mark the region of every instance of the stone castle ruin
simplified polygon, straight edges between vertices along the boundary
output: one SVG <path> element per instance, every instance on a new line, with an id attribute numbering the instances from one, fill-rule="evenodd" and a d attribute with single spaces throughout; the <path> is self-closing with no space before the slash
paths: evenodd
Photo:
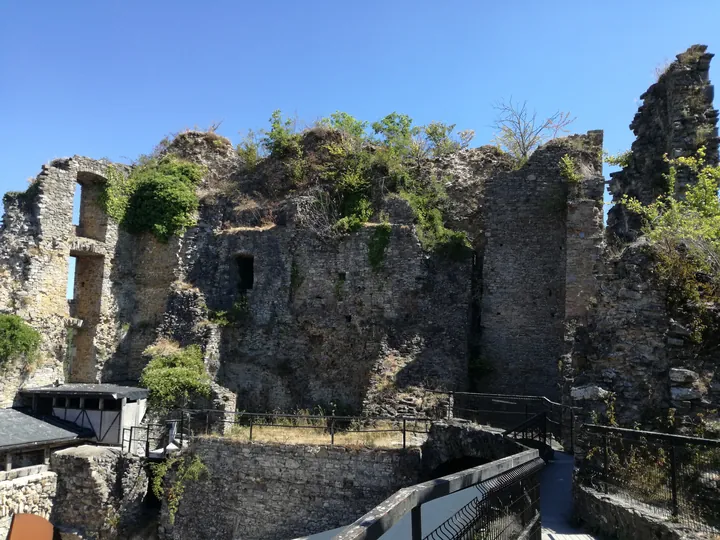
<path id="1" fill-rule="evenodd" d="M 137 383 L 148 360 L 145 349 L 163 339 L 199 345 L 212 383 L 213 407 L 253 411 L 288 410 L 319 405 L 326 410 L 395 414 L 416 412 L 433 406 L 429 390 L 477 390 L 570 398 L 571 389 L 585 384 L 594 398 L 612 391 L 629 404 L 652 385 L 654 406 L 667 406 L 673 397 L 669 370 L 687 364 L 692 356 L 669 332 L 669 318 L 659 294 L 642 288 L 641 266 L 624 259 L 607 262 L 606 244 L 637 239 L 638 222 L 617 204 L 610 212 L 607 232 L 603 225 L 602 131 L 549 141 L 520 168 L 495 147 L 484 146 L 424 160 L 419 166 L 421 178 L 441 178 L 448 196 L 443 209 L 447 228 L 466 233 L 472 247 L 462 258 L 424 248 L 418 237 L 417 218 L 407 201 L 393 193 L 382 193 L 370 218 L 356 231 L 337 238 L 325 238 L 313 224 L 315 183 L 295 186 L 279 158 L 269 156 L 250 171 L 231 144 L 214 134 L 190 131 L 177 136 L 161 152 L 205 167 L 198 189 L 198 223 L 164 243 L 150 233 L 131 233 L 103 210 L 103 190 L 111 175 L 129 176 L 132 167 L 78 156 L 49 162 L 26 192 L 7 194 L 0 238 L 0 311 L 18 315 L 42 334 L 41 359 L 31 370 L 18 363 L 7 366 L 0 380 L 0 406 L 8 407 L 18 400 L 18 389 L 65 382 Z M 642 97 L 644 101 L 631 126 L 636 135 L 631 162 L 609 182 L 616 204 L 624 193 L 648 202 L 658 195 L 664 155 L 690 155 L 704 144 L 710 161 L 717 161 L 717 112 L 712 107 L 713 92 L 708 77 L 711 55 L 698 45 L 684 53 Z M 303 131 L 299 146 L 309 165 L 322 162 L 338 134 L 325 127 Z M 707 367 L 690 366 L 698 391 L 684 396 L 688 408 L 718 400 L 720 384 Z M 389 224 L 389 237 L 379 262 L 371 253 L 375 233 Z M 74 297 L 69 301 L 65 292 L 71 258 L 75 258 Z M 566 155 L 576 164 L 577 179 L 564 176 L 561 163 Z M 73 225 L 73 196 L 78 183 L 81 189 L 78 226 Z M 640 416 L 643 404 L 630 407 Z"/>

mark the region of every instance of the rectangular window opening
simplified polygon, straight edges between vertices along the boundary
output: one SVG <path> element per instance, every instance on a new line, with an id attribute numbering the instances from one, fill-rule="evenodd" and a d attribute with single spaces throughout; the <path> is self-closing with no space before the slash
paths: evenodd
<path id="1" fill-rule="evenodd" d="M 70 255 L 69 259 L 67 280 L 66 287 L 66 296 L 67 300 L 71 301 L 75 300 L 75 287 L 74 289 L 75 281 L 76 265 L 77 261 L 76 257 Z"/>
<path id="2" fill-rule="evenodd" d="M 80 212 L 82 196 L 82 186 L 80 183 L 76 183 L 75 186 L 73 202 L 72 221 L 73 226 L 80 226 Z"/>
<path id="3" fill-rule="evenodd" d="M 68 403 L 67 407 L 71 409 L 79 409 L 80 407 L 80 398 L 78 398 L 72 397 L 68 399 Z"/>
<path id="4" fill-rule="evenodd" d="M 236 259 L 238 274 L 238 288 L 240 292 L 244 292 L 253 288 L 254 280 L 254 257 L 250 255 L 238 255 Z"/>

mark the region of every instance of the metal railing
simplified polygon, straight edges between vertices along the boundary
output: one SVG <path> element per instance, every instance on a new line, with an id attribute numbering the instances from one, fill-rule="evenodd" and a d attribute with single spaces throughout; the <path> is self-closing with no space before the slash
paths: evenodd
<path id="1" fill-rule="evenodd" d="M 407 514 L 411 514 L 411 540 L 429 539 L 496 540 L 522 537 L 540 540 L 539 487 L 537 473 L 545 465 L 537 450 L 528 450 L 520 453 L 434 480 L 401 489 L 335 536 L 333 540 L 376 540 L 395 525 Z M 480 495 L 424 538 L 422 532 L 422 505 L 431 501 L 474 486 L 480 490 Z"/>
<path id="2" fill-rule="evenodd" d="M 482 493 L 426 536 L 424 540 L 507 540 L 519 538 L 523 533 L 528 538 L 539 537 L 541 530 L 541 523 L 539 510 L 540 500 L 539 480 L 538 473 L 542 466 L 539 462 L 531 461 L 475 486 Z"/>
<path id="3" fill-rule="evenodd" d="M 578 479 L 582 484 L 636 503 L 642 503 L 650 512 L 668 517 L 686 526 L 701 531 L 720 532 L 720 440 L 714 440 L 595 425 L 584 425 L 581 429 L 580 437 L 585 454 L 578 464 Z"/>
<path id="4" fill-rule="evenodd" d="M 333 445 L 337 442 L 361 443 L 371 441 L 384 442 L 405 448 L 410 444 L 423 442 L 416 437 L 427 434 L 432 420 L 428 418 L 399 416 L 398 417 L 378 416 L 369 417 L 301 414 L 229 412 L 212 409 L 184 409 L 175 413 L 179 426 L 181 437 L 200 435 L 219 435 L 246 438 L 251 441 L 282 442 L 284 430 L 305 430 L 306 435 L 298 436 L 316 443 L 328 443 Z"/>
<path id="5" fill-rule="evenodd" d="M 540 413 L 546 412 L 547 433 L 570 452 L 574 451 L 576 414 L 579 408 L 555 402 L 543 396 L 508 395 L 500 394 L 462 392 L 436 392 L 448 396 L 447 416 L 467 419 L 478 423 L 509 430 Z"/>

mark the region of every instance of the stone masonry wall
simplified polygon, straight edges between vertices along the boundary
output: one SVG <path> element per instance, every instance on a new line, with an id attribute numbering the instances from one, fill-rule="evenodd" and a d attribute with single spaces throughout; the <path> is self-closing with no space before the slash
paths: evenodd
<path id="1" fill-rule="evenodd" d="M 352 522 L 400 488 L 417 482 L 420 474 L 420 454 L 418 450 L 387 450 L 330 446 L 278 445 L 234 441 L 227 439 L 202 438 L 193 442 L 193 450 L 208 467 L 209 475 L 206 479 L 188 483 L 173 526 L 168 522 L 167 509 L 163 509 L 163 526 L 166 537 L 176 540 L 197 540 L 201 539 L 230 540 L 241 537 L 245 540 L 283 540 L 334 528 Z"/>
<path id="2" fill-rule="evenodd" d="M 709 433 L 720 435 L 720 422 L 716 412 L 720 403 L 720 381 L 717 374 L 715 353 L 706 346 L 693 344 L 687 322 L 673 317 L 668 307 L 666 288 L 659 282 L 652 246 L 639 234 L 637 222 L 617 203 L 608 216 L 609 246 L 602 246 L 601 258 L 595 260 L 596 291 L 584 306 L 580 303 L 576 318 L 567 320 L 567 350 L 563 360 L 566 399 L 593 411 L 613 414 L 620 425 L 630 426 L 638 423 L 650 429 L 666 429 L 671 425 L 682 432 L 691 432 L 699 418 L 704 420 Z M 717 112 L 712 107 L 713 87 L 709 84 L 708 73 L 711 56 L 700 46 L 694 46 L 681 55 L 647 92 L 631 126 L 636 135 L 629 166 L 612 176 L 611 189 L 616 203 L 626 193 L 648 204 L 663 191 L 664 153 L 674 157 L 690 155 L 701 145 L 706 146 L 706 160 L 717 163 Z M 686 170 L 677 172 L 679 193 L 693 180 Z M 616 238 L 637 240 L 630 243 L 618 242 Z"/>
<path id="3" fill-rule="evenodd" d="M 148 488 L 148 480 L 141 461 L 121 455 L 120 449 L 85 445 L 56 452 L 51 455 L 51 468 L 57 475 L 57 494 L 50 519 L 53 524 L 64 532 L 73 533 L 84 539 L 128 537 L 136 527 L 144 525 L 137 519 L 143 512 L 142 502 Z"/>
<path id="4" fill-rule="evenodd" d="M 38 473 L 7 480 L 0 479 L 0 538 L 7 538 L 12 520 L 12 516 L 17 513 L 29 513 L 49 518 L 56 491 L 57 475 L 53 472 L 43 471 Z"/>
<path id="5" fill-rule="evenodd" d="M 493 392 L 534 394 L 552 397 L 559 395 L 558 361 L 563 351 L 564 320 L 568 309 L 573 313 L 575 303 L 592 293 L 592 275 L 582 261 L 588 255 L 592 256 L 593 246 L 601 229 L 598 221 L 603 193 L 598 187 L 601 164 L 602 133 L 591 132 L 587 135 L 552 141 L 534 153 L 524 168 L 492 177 L 486 189 L 486 241 L 482 265 L 482 299 L 479 362 L 493 371 L 481 381 L 482 389 Z M 572 157 L 582 178 L 579 184 L 570 186 L 560 171 L 560 160 L 566 154 Z M 566 281 L 570 283 L 571 301 L 566 304 Z M 573 193 L 569 207 L 568 194 L 571 188 Z M 588 224 L 579 222 L 590 217 Z"/>

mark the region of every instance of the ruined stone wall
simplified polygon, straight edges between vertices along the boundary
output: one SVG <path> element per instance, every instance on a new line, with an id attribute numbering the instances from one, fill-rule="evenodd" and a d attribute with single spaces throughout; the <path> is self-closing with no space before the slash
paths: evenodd
<path id="1" fill-rule="evenodd" d="M 57 160 L 45 166 L 26 193 L 6 196 L 3 226 L 0 232 L 0 259 L 2 270 L 0 277 L 0 310 L 21 316 L 43 335 L 39 363 L 30 370 L 21 365 L 11 366 L 1 382 L 0 406 L 11 405 L 19 385 L 48 385 L 56 380 L 97 381 L 98 368 L 116 346 L 117 328 L 115 317 L 116 309 L 109 278 L 117 236 L 117 226 L 107 220 L 97 208 L 97 185 L 103 181 L 108 163 L 77 157 Z M 75 228 L 72 224 L 74 187 L 78 181 L 89 187 L 84 200 L 84 228 Z M 76 272 L 76 302 L 68 304 L 66 294 L 70 255 L 81 261 Z M 74 315 L 78 305 L 88 319 L 87 324 Z M 87 228 L 98 238 L 104 236 L 104 241 L 82 236 Z"/>
<path id="2" fill-rule="evenodd" d="M 568 319 L 566 338 L 568 348 L 563 360 L 564 394 L 566 398 L 624 426 L 639 424 L 652 429 L 666 429 L 671 426 L 682 431 L 692 430 L 698 419 L 704 418 L 709 433 L 720 435 L 720 424 L 715 413 L 720 403 L 720 387 L 714 355 L 707 347 L 693 343 L 687 321 L 674 319 L 668 306 L 666 289 L 658 279 L 657 264 L 652 247 L 639 233 L 637 222 L 618 204 L 609 211 L 609 243 L 595 262 L 596 291 L 585 305 L 578 304 L 577 318 Z M 717 163 L 717 112 L 712 107 L 712 87 L 707 79 L 711 56 L 703 47 L 696 46 L 683 53 L 642 97 L 644 101 L 631 125 L 636 137 L 629 166 L 612 175 L 611 188 L 616 203 L 624 193 L 648 203 L 664 191 L 662 173 L 668 171 L 662 157 L 666 153 L 672 157 L 692 155 L 700 145 L 706 145 L 708 162 Z M 693 180 L 686 170 L 678 173 L 679 194 Z M 618 243 L 618 239 L 639 238 L 631 243 Z"/>
<path id="3" fill-rule="evenodd" d="M 694 155 L 699 147 L 706 146 L 708 162 L 715 163 L 718 157 L 717 142 L 718 133 L 717 126 L 718 111 L 713 108 L 714 89 L 709 80 L 710 61 L 714 55 L 706 52 L 706 46 L 696 45 L 681 54 L 646 92 L 641 95 L 642 103 L 630 126 L 637 139 L 631 145 L 630 165 L 611 175 L 610 189 L 617 204 L 625 194 L 634 197 L 646 205 L 667 191 L 667 183 L 663 176 L 669 170 L 663 155 L 671 158 Z M 638 216 L 629 213 L 623 206 L 616 204 L 608 213 L 608 230 L 625 241 L 637 238 L 641 224 Z M 681 194 L 692 177 L 689 171 L 679 169 L 676 188 Z"/>
<path id="4" fill-rule="evenodd" d="M 148 488 L 148 480 L 141 461 L 121 455 L 119 449 L 86 445 L 56 452 L 51 455 L 51 468 L 57 475 L 57 491 L 50 519 L 54 526 L 67 533 L 75 533 L 80 538 L 108 538 L 127 537 L 139 526 L 143 525 L 139 519 L 143 511 L 142 503 Z"/>
<path id="5" fill-rule="evenodd" d="M 376 272 L 369 263 L 368 246 L 375 227 L 369 224 L 361 231 L 336 243 L 324 243 L 311 233 L 294 227 L 246 228 L 229 229 L 218 234 L 202 229 L 184 243 L 183 268 L 188 284 L 198 290 L 210 310 L 232 313 L 234 304 L 241 302 L 246 308 L 239 321 L 220 328 L 204 322 L 204 328 L 214 330 L 218 336 L 218 382 L 238 394 L 238 407 L 245 410 L 272 410 L 332 403 L 357 412 L 365 400 L 383 407 L 384 412 L 402 412 L 419 404 L 420 395 L 408 395 L 404 410 L 396 405 L 396 393 L 410 392 L 425 380 L 430 387 L 454 387 L 462 382 L 467 369 L 466 360 L 471 260 L 457 261 L 442 260 L 424 255 L 410 226 L 394 224 L 382 268 Z M 253 288 L 243 292 L 238 289 L 237 255 L 253 256 L 254 280 Z M 180 315 L 168 326 L 181 342 L 193 336 L 192 323 L 179 325 Z M 394 397 L 385 403 L 381 392 Z M 196 315 L 203 321 L 202 307 Z"/>
<path id="6" fill-rule="evenodd" d="M 587 297 L 592 291 L 592 274 L 582 263 L 596 241 L 602 227 L 598 221 L 602 198 L 599 182 L 602 132 L 590 132 L 590 134 L 552 141 L 534 153 L 522 169 L 494 176 L 486 186 L 485 243 L 482 264 L 482 284 L 480 344 L 478 362 L 491 373 L 481 380 L 482 389 L 492 392 L 534 394 L 555 397 L 559 395 L 558 360 L 563 351 L 564 318 L 568 307 L 572 314 L 579 297 Z M 560 160 L 566 153 L 574 159 L 581 179 L 578 185 L 569 186 L 560 169 Z M 570 282 L 571 301 L 566 305 L 566 281 Z M 565 263 L 571 257 L 569 273 Z M 589 223 L 580 223 L 589 216 Z"/>
<path id="7" fill-rule="evenodd" d="M 5 480 L 5 473 L 0 473 L 0 538 L 6 538 L 9 533 L 13 515 L 17 513 L 27 513 L 49 518 L 56 491 L 57 474 L 46 470 L 29 475 Z"/>
<path id="8" fill-rule="evenodd" d="M 195 482 L 188 482 L 173 526 L 168 521 L 167 508 L 163 508 L 163 531 L 167 538 L 178 540 L 203 538 L 260 540 L 293 538 L 334 528 L 352 522 L 400 488 L 419 482 L 420 454 L 418 450 L 388 450 L 331 446 L 285 445 L 251 443 L 222 439 L 202 438 L 193 443 L 194 451 L 208 468 L 208 478 Z"/>

